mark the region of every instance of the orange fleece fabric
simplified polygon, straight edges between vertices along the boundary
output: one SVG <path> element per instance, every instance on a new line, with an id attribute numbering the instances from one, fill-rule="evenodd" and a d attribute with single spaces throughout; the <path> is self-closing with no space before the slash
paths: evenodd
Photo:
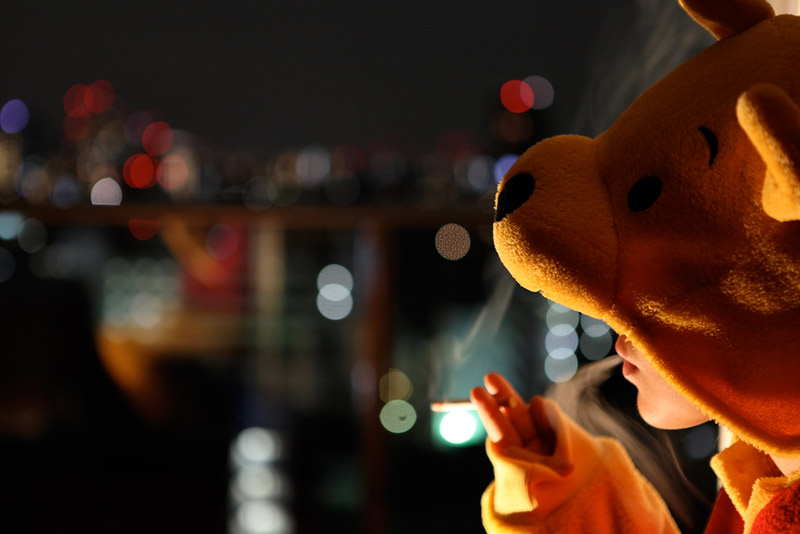
<path id="1" fill-rule="evenodd" d="M 592 437 L 563 413 L 554 402 L 544 399 L 544 407 L 557 438 L 553 456 L 545 456 L 517 447 L 509 447 L 499 456 L 487 442 L 487 450 L 495 472 L 495 480 L 484 493 L 482 500 L 482 516 L 486 531 L 491 534 L 551 533 L 590 532 L 594 534 L 645 533 L 650 534 L 677 533 L 678 529 L 665 504 L 654 488 L 636 469 L 622 446 L 615 439 Z"/>
<path id="2" fill-rule="evenodd" d="M 761 451 L 788 456 L 800 454 L 800 193 L 800 16 L 775 15 L 765 0 L 683 0 L 682 5 L 691 16 L 720 40 L 684 63 L 640 96 L 607 131 L 595 138 L 562 135 L 538 143 L 521 156 L 498 187 L 493 242 L 502 261 L 521 286 L 609 324 L 617 333 L 626 335 L 649 358 L 659 373 L 707 414 Z"/>
<path id="3" fill-rule="evenodd" d="M 495 472 L 495 479 L 482 496 L 482 512 L 484 527 L 489 534 L 553 533 L 634 534 L 678 533 L 678 529 L 665 504 L 652 486 L 636 469 L 622 446 L 615 439 L 591 436 L 561 411 L 555 402 L 544 400 L 545 410 L 557 437 L 554 453 L 550 457 L 515 447 L 507 448 L 503 454 L 497 454 L 487 441 L 487 451 Z M 783 492 L 792 492 L 788 497 L 794 497 L 800 487 L 800 470 L 789 476 L 782 476 L 768 456 L 742 441 L 738 441 L 712 458 L 712 467 L 722 483 L 723 492 L 714 509 L 735 517 L 713 518 L 708 532 L 715 534 L 740 534 L 744 523 L 744 534 L 791 532 L 780 528 L 759 527 L 759 523 L 775 522 L 775 509 Z M 790 514 L 797 511 L 797 500 L 789 500 Z M 736 517 L 737 511 L 743 522 Z"/>

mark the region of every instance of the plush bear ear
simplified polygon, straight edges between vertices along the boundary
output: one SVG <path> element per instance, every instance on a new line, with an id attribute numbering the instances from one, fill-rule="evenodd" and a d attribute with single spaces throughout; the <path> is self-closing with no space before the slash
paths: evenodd
<path id="1" fill-rule="evenodd" d="M 769 84 L 757 84 L 741 95 L 737 103 L 737 117 L 740 124 L 757 150 L 766 165 L 767 169 L 762 196 L 762 203 L 764 211 L 773 218 L 780 221 L 800 220 L 800 107 L 779 87 Z"/>
<path id="2" fill-rule="evenodd" d="M 693 19 L 708 30 L 719 40 L 731 35 L 739 33 L 775 15 L 773 8 L 766 0 L 679 0 L 682 6 Z"/>

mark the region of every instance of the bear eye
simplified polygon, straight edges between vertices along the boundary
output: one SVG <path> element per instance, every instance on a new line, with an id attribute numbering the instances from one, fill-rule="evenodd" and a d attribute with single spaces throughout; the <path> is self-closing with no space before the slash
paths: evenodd
<path id="1" fill-rule="evenodd" d="M 710 149 L 709 166 L 712 166 L 714 162 L 718 152 L 718 142 L 717 138 L 711 129 L 705 126 L 700 126 L 699 130 L 703 135 Z"/>
<path id="2" fill-rule="evenodd" d="M 646 176 L 634 184 L 629 191 L 627 200 L 628 206 L 631 211 L 638 212 L 645 210 L 654 204 L 661 194 L 662 188 L 662 181 L 656 176 Z"/>

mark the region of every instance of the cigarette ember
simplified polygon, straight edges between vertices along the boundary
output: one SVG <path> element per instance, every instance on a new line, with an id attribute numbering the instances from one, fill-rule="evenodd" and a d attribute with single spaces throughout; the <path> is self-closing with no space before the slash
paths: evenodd
<path id="1" fill-rule="evenodd" d="M 465 398 L 463 399 L 445 399 L 431 402 L 431 410 L 435 412 L 448 412 L 458 410 L 476 410 L 470 399 Z M 500 406 L 508 406 L 508 398 L 499 398 L 497 401 Z"/>

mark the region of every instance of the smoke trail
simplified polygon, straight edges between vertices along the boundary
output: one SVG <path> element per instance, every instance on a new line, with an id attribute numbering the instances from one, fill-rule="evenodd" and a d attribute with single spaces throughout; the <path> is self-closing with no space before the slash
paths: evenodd
<path id="1" fill-rule="evenodd" d="M 470 358 L 474 355 L 476 347 L 480 346 L 482 341 L 494 337 L 497 333 L 508 309 L 513 295 L 516 283 L 508 276 L 501 276 L 494 287 L 491 296 L 480 312 L 468 334 L 461 340 L 456 340 L 454 344 L 454 361 L 458 363 Z"/>
<path id="2" fill-rule="evenodd" d="M 516 283 L 499 264 L 490 276 L 490 294 L 484 303 L 467 318 L 458 314 L 451 315 L 442 327 L 443 333 L 436 341 L 432 355 L 429 379 L 429 395 L 431 399 L 446 397 L 458 397 L 465 396 L 471 387 L 481 385 L 483 375 L 491 370 L 507 374 L 512 371 L 512 361 L 515 353 L 512 349 L 513 341 L 517 336 L 514 332 L 510 332 L 507 323 L 509 310 L 513 307 Z"/>
<path id="3" fill-rule="evenodd" d="M 678 65 L 714 42 L 714 38 L 704 29 L 698 25 L 683 11 L 676 0 L 632 0 L 627 8 L 615 10 L 607 18 L 589 58 L 590 71 L 587 77 L 590 81 L 582 103 L 578 107 L 573 132 L 593 136 L 605 131 L 621 112 L 646 89 Z"/>

